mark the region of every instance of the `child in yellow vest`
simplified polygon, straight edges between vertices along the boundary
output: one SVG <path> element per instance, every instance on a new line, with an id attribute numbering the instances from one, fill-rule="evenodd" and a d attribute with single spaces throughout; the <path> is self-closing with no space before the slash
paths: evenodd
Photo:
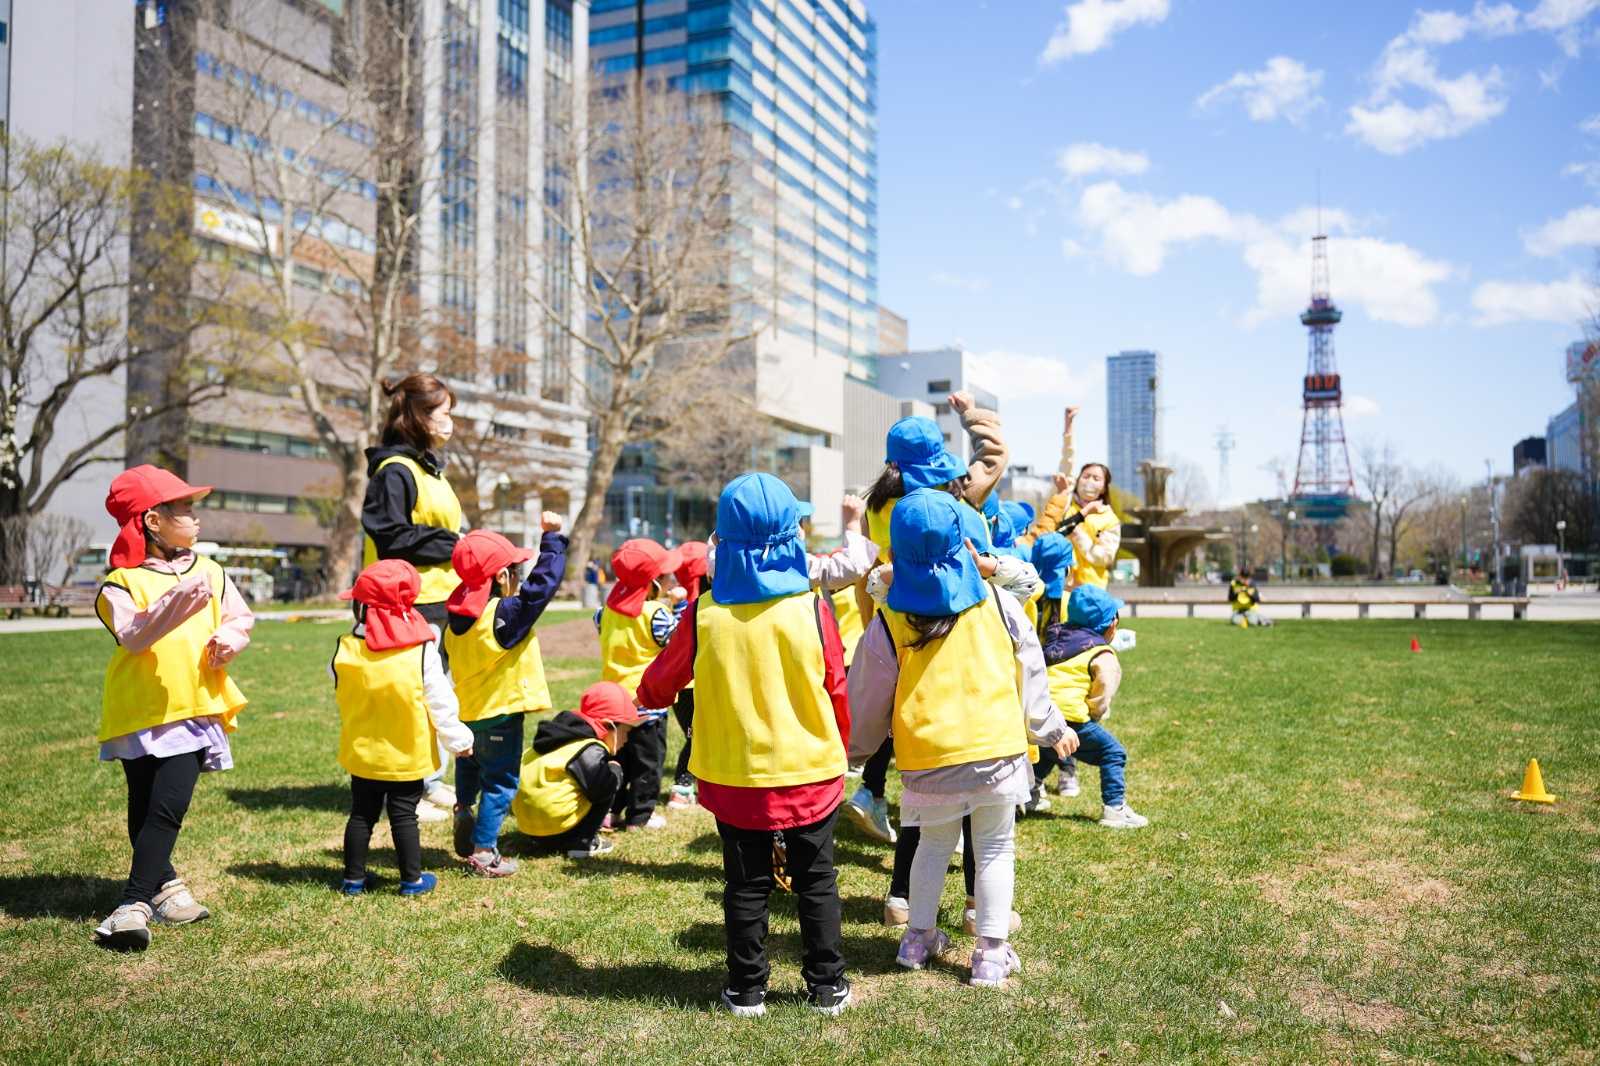
<path id="1" fill-rule="evenodd" d="M 1260 613 L 1260 592 L 1247 572 L 1240 571 L 1231 579 L 1229 587 L 1229 596 L 1231 611 L 1231 623 L 1241 628 L 1252 626 L 1273 626 L 1273 620 Z"/>
<path id="2" fill-rule="evenodd" d="M 519 785 L 511 807 L 519 830 L 547 848 L 564 851 L 568 858 L 581 859 L 607 854 L 614 848 L 598 831 L 622 782 L 622 770 L 613 757 L 633 727 L 643 721 L 632 698 L 618 683 L 602 681 L 590 686 L 583 692 L 577 711 L 565 711 L 539 723 L 530 749 L 522 758 Z"/>
<path id="3" fill-rule="evenodd" d="M 694 690 L 692 682 L 680 691 L 673 707 L 673 715 L 684 735 L 685 741 L 677 756 L 674 778 L 667 806 L 669 810 L 692 808 L 695 804 L 696 786 L 688 767 L 692 752 L 692 728 L 694 701 Z M 679 544 L 680 566 L 675 575 L 679 584 L 685 591 L 684 607 L 695 601 L 702 592 L 709 589 L 709 545 L 702 540 Z"/>
<path id="4" fill-rule="evenodd" d="M 340 638 L 330 669 L 341 720 L 339 763 L 351 776 L 352 805 L 344 836 L 344 894 L 359 895 L 374 883 L 367 871 L 368 848 L 375 823 L 386 807 L 400 870 L 400 895 L 413 896 L 433 891 L 437 876 L 422 871 L 417 806 L 424 796 L 424 779 L 440 768 L 439 741 L 453 754 L 471 754 L 474 734 L 458 720 L 458 703 L 440 660 L 436 633 L 414 606 L 422 582 L 416 569 L 408 562 L 390 558 L 367 566 L 341 598 L 351 600 L 356 622 L 352 632 Z"/>
<path id="5" fill-rule="evenodd" d="M 1060 533 L 1045 533 L 1032 542 L 1031 555 L 1033 565 L 1044 583 L 1044 591 L 1032 621 L 1042 644 L 1048 631 L 1064 620 L 1070 579 L 1075 569 L 1075 548 L 1072 541 Z M 1057 794 L 1070 799 L 1080 794 L 1076 760 L 1072 755 L 1053 763 L 1049 755 L 1036 760 L 1036 780 L 1030 801 L 1018 812 L 1023 815 L 1050 811 L 1052 804 L 1044 789 L 1049 768 L 1059 765 Z"/>
<path id="6" fill-rule="evenodd" d="M 1016 805 L 1027 800 L 1034 778 L 1027 753 L 1030 741 L 1068 755 L 1077 743 L 1049 698 L 1042 653 L 1018 600 L 988 588 L 973 543 L 964 536 L 957 502 L 945 492 L 917 491 L 901 499 L 890 522 L 894 572 L 886 603 L 861 641 L 849 677 L 850 704 L 855 720 L 851 754 L 874 752 L 892 725 L 903 786 L 901 824 L 920 827 L 921 838 L 911 867 L 908 926 L 896 957 L 901 966 L 918 970 L 949 947 L 949 938 L 935 927 L 946 868 L 961 833 L 962 818 L 969 818 L 974 852 L 977 947 L 971 958 L 972 984 L 999 987 L 1021 965 L 1008 941 L 1014 882 L 1013 829 Z"/>
<path id="7" fill-rule="evenodd" d="M 1123 604 L 1095 585 L 1082 585 L 1072 591 L 1067 601 L 1066 622 L 1050 626 L 1043 637 L 1051 697 L 1080 742 L 1074 758 L 1100 769 L 1103 811 L 1098 824 L 1111 828 L 1142 828 L 1149 820 L 1133 810 L 1125 800 L 1126 751 L 1118 739 L 1101 724 L 1121 684 L 1121 667 L 1111 641 L 1115 638 L 1119 611 Z M 1038 780 L 1042 782 L 1056 762 L 1058 753 L 1044 750 L 1034 770 Z"/>
<path id="8" fill-rule="evenodd" d="M 836 623 L 824 597 L 814 593 L 794 495 L 780 479 L 753 472 L 732 480 L 719 497 L 712 588 L 685 611 L 681 630 L 645 672 L 637 692 L 641 705 L 665 705 L 691 679 L 695 680 L 694 743 L 690 768 L 699 783 L 699 802 L 716 817 L 723 848 L 728 979 L 721 996 L 722 1006 L 740 1017 L 763 1015 L 770 969 L 765 951 L 769 900 L 779 856 L 796 894 L 804 953 L 802 970 L 811 1009 L 835 1016 L 852 1002 L 841 944 L 841 908 L 833 859 L 834 830 L 842 797 L 849 723 L 843 658 Z"/>
<path id="9" fill-rule="evenodd" d="M 96 943 L 115 950 L 144 950 L 150 942 L 149 923 L 186 924 L 209 916 L 171 866 L 171 857 L 200 773 L 232 769 L 229 735 L 245 699 L 226 672 L 226 665 L 247 645 L 254 618 L 243 598 L 218 564 L 191 551 L 200 533 L 193 505 L 211 489 L 191 486 L 167 470 L 147 465 L 127 470 L 113 480 L 105 505 L 121 529 L 108 557 L 112 568 L 96 595 L 96 613 L 118 644 L 104 674 L 99 760 L 121 762 L 128 786 L 128 831 L 134 854 L 120 904 L 94 932 Z"/>
<path id="10" fill-rule="evenodd" d="M 559 514 L 543 512 L 540 551 L 517 547 L 502 535 L 483 529 L 464 534 L 453 550 L 452 565 L 461 582 L 446 601 L 450 617 L 444 638 L 462 718 L 474 735 L 472 754 L 457 758 L 453 846 L 474 874 L 489 877 L 511 876 L 518 864 L 502 856 L 497 846 L 499 832 L 517 790 L 526 714 L 547 711 L 551 705 L 539 644 L 533 628 L 559 587 L 565 572 L 567 542 Z M 517 567 L 538 555 L 532 573 L 518 585 Z"/>
<path id="11" fill-rule="evenodd" d="M 683 565 L 680 552 L 643 538 L 623 542 L 611 559 L 615 583 L 595 620 L 600 636 L 602 679 L 620 684 L 632 697 L 647 666 L 658 656 L 675 631 L 688 592 L 675 583 L 674 573 Z M 655 829 L 664 828 L 667 819 L 656 810 L 666 758 L 666 717 L 671 702 L 660 708 L 640 707 L 646 720 L 633 728 L 617 755 L 625 781 L 614 802 L 604 828 Z"/>

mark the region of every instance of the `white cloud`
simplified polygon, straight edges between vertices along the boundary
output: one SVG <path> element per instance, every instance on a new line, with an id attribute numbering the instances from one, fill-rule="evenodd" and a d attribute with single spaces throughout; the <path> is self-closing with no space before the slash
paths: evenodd
<path id="1" fill-rule="evenodd" d="M 1581 131 L 1593 135 L 1600 136 L 1600 112 L 1582 121 L 1579 127 Z"/>
<path id="2" fill-rule="evenodd" d="M 1079 142 L 1062 149 L 1057 154 L 1056 165 L 1067 177 L 1076 178 L 1097 174 L 1130 175 L 1142 174 L 1149 169 L 1149 158 L 1142 152 L 1119 149 L 1091 142 Z"/>
<path id="3" fill-rule="evenodd" d="M 1252 72 L 1240 71 L 1224 82 L 1210 89 L 1197 99 L 1196 106 L 1203 109 L 1236 97 L 1243 102 L 1247 113 L 1252 120 L 1265 122 L 1283 118 L 1297 124 L 1324 101 L 1317 93 L 1323 79 L 1323 72 L 1309 69 L 1297 60 L 1284 56 L 1276 56 L 1269 59 L 1261 70 Z"/>
<path id="4" fill-rule="evenodd" d="M 1477 314 L 1474 325 L 1491 326 L 1523 321 L 1572 325 L 1586 317 L 1593 296 L 1590 284 L 1580 274 L 1574 273 L 1564 279 L 1546 283 L 1493 281 L 1482 283 L 1474 289 L 1471 300 Z"/>
<path id="5" fill-rule="evenodd" d="M 1600 161 L 1591 161 L 1587 162 L 1567 164 L 1560 173 L 1564 177 L 1578 177 L 1591 187 L 1600 189 Z"/>
<path id="6" fill-rule="evenodd" d="M 1024 206 L 1024 201 L 1020 196 L 1012 195 L 1007 198 L 1006 203 L 1007 208 L 1014 211 L 1021 210 Z"/>
<path id="7" fill-rule="evenodd" d="M 1315 212 L 1310 207 L 1271 222 L 1231 210 L 1211 197 L 1190 194 L 1168 199 L 1125 189 L 1115 181 L 1103 181 L 1084 188 L 1077 206 L 1077 220 L 1097 241 L 1096 251 L 1111 264 L 1135 276 L 1149 276 L 1161 270 L 1170 250 L 1198 242 L 1211 241 L 1235 248 L 1257 277 L 1256 302 L 1240 319 L 1247 326 L 1297 312 L 1308 300 L 1310 252 L 1306 239 L 1314 232 Z M 1439 319 L 1439 304 L 1433 288 L 1456 273 L 1450 262 L 1433 259 L 1407 245 L 1352 233 L 1354 226 L 1343 212 L 1327 209 L 1322 216 L 1328 231 L 1342 234 L 1331 247 L 1335 299 L 1342 304 L 1360 306 L 1375 319 L 1408 326 L 1425 326 Z"/>
<path id="8" fill-rule="evenodd" d="M 975 276 L 954 274 L 949 272 L 940 271 L 931 275 L 929 280 L 934 284 L 943 287 L 959 289 L 974 294 L 985 292 L 990 288 L 990 281 L 986 278 Z"/>
<path id="9" fill-rule="evenodd" d="M 1048 65 L 1079 55 L 1091 54 L 1105 48 L 1116 33 L 1141 23 L 1159 23 L 1165 20 L 1169 12 L 1169 0 L 1078 0 L 1067 5 L 1064 12 L 1064 21 L 1057 26 L 1040 57 L 1040 62 Z"/>
<path id="10" fill-rule="evenodd" d="M 1537 7 L 1527 14 L 1527 22 L 1532 28 L 1550 31 L 1564 30 L 1575 25 L 1600 8 L 1600 0 L 1541 0 Z"/>
<path id="11" fill-rule="evenodd" d="M 1381 406 L 1376 400 L 1368 396 L 1359 394 L 1348 394 L 1343 397 L 1343 412 L 1346 418 L 1353 419 L 1376 417 L 1381 414 Z"/>
<path id="12" fill-rule="evenodd" d="M 1524 246 L 1530 254 L 1543 257 L 1556 256 L 1569 247 L 1600 245 L 1600 206 L 1586 206 L 1574 209 L 1528 233 L 1524 233 Z"/>
<path id="13" fill-rule="evenodd" d="M 1040 396 L 1081 395 L 1087 391 L 1092 375 L 1087 376 L 1074 372 L 1064 359 L 998 349 L 974 354 L 976 380 L 987 387 L 1003 400 Z"/>

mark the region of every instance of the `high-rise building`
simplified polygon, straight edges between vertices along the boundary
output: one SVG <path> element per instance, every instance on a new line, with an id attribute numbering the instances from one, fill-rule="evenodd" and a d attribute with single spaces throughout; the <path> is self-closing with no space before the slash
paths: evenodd
<path id="1" fill-rule="evenodd" d="M 587 41 L 583 0 L 434 0 L 413 8 L 383 8 L 351 0 L 252 0 L 251 4 L 141 0 L 135 81 L 134 139 L 140 164 L 193 188 L 200 272 L 221 261 L 272 277 L 266 260 L 294 236 L 292 280 L 298 305 L 314 309 L 328 338 L 360 336 L 360 277 L 379 256 L 378 212 L 393 191 L 379 189 L 380 172 L 405 173 L 420 202 L 416 231 L 402 249 L 386 248 L 408 271 L 404 299 L 416 301 L 413 320 L 451 331 L 450 347 L 497 354 L 438 365 L 425 353 L 395 371 L 435 370 L 457 394 L 457 440 L 481 439 L 486 461 L 454 464 L 448 472 L 459 495 L 485 501 L 483 521 L 516 540 L 536 541 L 540 508 L 569 512 L 577 506 L 586 460 L 585 413 L 573 391 L 571 346 L 532 305 L 521 269 L 546 232 L 543 205 L 563 198 L 545 166 L 549 142 L 583 121 Z M 206 501 L 206 538 L 322 551 L 329 545 L 321 515 L 339 490 L 339 474 L 291 380 L 265 369 L 245 376 L 224 398 L 184 409 L 129 441 L 130 460 L 160 459 L 216 490 Z M 356 115 L 348 82 L 352 54 L 383 39 L 370 22 L 383 10 L 420 12 L 411 46 L 422 139 L 391 150 Z M 331 348 L 311 351 L 331 422 L 348 430 L 364 405 Z M 316 212 L 293 206 L 260 175 L 279 173 L 282 188 L 317 180 L 335 190 Z M 129 377 L 129 394 L 161 388 L 162 366 Z M 190 280 L 150 263 L 157 284 L 185 287 Z M 538 486 L 519 484 L 528 470 L 538 470 Z"/>
<path id="2" fill-rule="evenodd" d="M 759 338 L 754 387 L 757 408 L 776 422 L 779 466 L 798 494 L 816 504 L 818 532 L 836 531 L 836 502 L 843 489 L 843 381 L 848 372 L 868 381 L 879 343 L 877 289 L 876 27 L 861 0 L 591 0 L 589 42 L 594 68 L 600 79 L 639 75 L 717 97 L 730 124 L 749 139 L 760 212 L 750 220 L 751 244 L 746 262 L 732 269 L 749 270 L 758 286 L 775 294 L 770 326 Z"/>
<path id="3" fill-rule="evenodd" d="M 879 321 L 879 331 L 878 350 L 880 354 L 893 354 L 909 350 L 909 326 L 906 318 L 880 305 L 878 309 Z"/>
<path id="4" fill-rule="evenodd" d="M 1107 357 L 1108 460 L 1115 485 L 1119 485 L 1142 501 L 1144 497 L 1144 482 L 1138 468 L 1143 461 L 1155 461 L 1159 453 L 1160 431 L 1159 380 L 1159 354 L 1153 351 L 1131 350 Z"/>
<path id="5" fill-rule="evenodd" d="M 1544 467 L 1546 461 L 1546 438 L 1531 436 L 1519 441 L 1513 446 L 1513 473 L 1519 475 L 1524 469 Z"/>
<path id="6" fill-rule="evenodd" d="M 1548 464 L 1552 470 L 1561 470 L 1582 474 L 1585 470 L 1582 443 L 1582 413 L 1580 403 L 1574 402 L 1548 420 L 1546 436 Z"/>
<path id="7" fill-rule="evenodd" d="M 961 347 L 881 355 L 877 361 L 877 389 L 897 398 L 919 400 L 933 405 L 934 414 L 949 449 L 967 463 L 971 458 L 970 442 L 962 428 L 960 416 L 952 410 L 947 397 L 953 392 L 971 392 L 978 407 L 998 411 L 999 401 L 975 356 Z M 883 441 L 868 441 L 870 447 L 881 452 Z"/>

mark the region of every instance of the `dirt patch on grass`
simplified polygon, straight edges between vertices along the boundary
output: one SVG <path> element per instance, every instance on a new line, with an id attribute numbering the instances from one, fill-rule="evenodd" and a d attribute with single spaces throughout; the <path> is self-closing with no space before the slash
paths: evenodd
<path id="1" fill-rule="evenodd" d="M 1343 1025 L 1369 1033 L 1381 1034 L 1405 1023 L 1410 1016 L 1403 1009 L 1381 1001 L 1360 1002 L 1318 981 L 1312 980 L 1291 989 L 1288 995 L 1292 1003 L 1310 1020 L 1323 1025 Z"/>
<path id="2" fill-rule="evenodd" d="M 542 654 L 547 658 L 590 658 L 599 656 L 598 636 L 592 621 L 585 617 L 538 628 L 537 636 Z"/>

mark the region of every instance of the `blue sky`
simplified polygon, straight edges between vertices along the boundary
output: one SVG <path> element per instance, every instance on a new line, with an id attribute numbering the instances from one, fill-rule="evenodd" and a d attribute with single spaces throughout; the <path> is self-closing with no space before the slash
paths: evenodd
<path id="1" fill-rule="evenodd" d="M 1296 315 L 1307 299 L 1319 171 L 1335 301 L 1346 311 L 1335 336 L 1351 444 L 1391 442 L 1414 464 L 1481 479 L 1486 457 L 1508 470 L 1511 446 L 1571 401 L 1561 355 L 1593 293 L 1600 228 L 1600 0 L 1530 0 L 1436 8 L 1351 0 L 1336 5 L 1180 0 L 877 0 L 870 5 L 879 27 L 880 301 L 909 318 L 913 348 L 961 342 L 990 365 L 1017 460 L 1053 466 L 1062 401 L 1082 402 L 1079 461 L 1105 454 L 1104 356 L 1123 348 L 1154 348 L 1163 354 L 1164 453 L 1199 465 L 1216 490 L 1215 430 L 1225 422 L 1236 438 L 1229 497 L 1273 495 L 1270 459 L 1295 460 L 1307 339 Z"/>

